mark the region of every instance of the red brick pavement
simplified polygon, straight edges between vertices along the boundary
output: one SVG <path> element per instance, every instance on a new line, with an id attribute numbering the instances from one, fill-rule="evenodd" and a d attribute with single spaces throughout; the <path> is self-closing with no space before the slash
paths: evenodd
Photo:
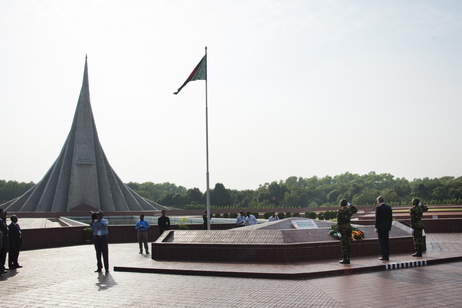
<path id="1" fill-rule="evenodd" d="M 355 275 L 346 275 L 313 279 L 266 279 L 136 273 L 115 271 L 105 274 L 94 273 L 96 266 L 94 248 L 90 245 L 21 252 L 20 259 L 23 268 L 9 271 L 0 277 L 1 298 L 0 307 L 219 307 L 429 307 L 450 306 L 459 307 L 462 297 L 460 290 L 460 279 L 462 272 L 462 261 L 435 265 L 376 271 Z M 288 273 L 319 272 L 347 267 L 334 261 L 305 264 L 241 264 L 157 262 L 145 255 L 139 255 L 137 244 L 110 244 L 110 267 L 152 267 L 177 269 L 182 268 L 195 270 L 226 271 L 264 273 Z M 427 234 L 427 252 L 422 260 L 443 260 L 447 257 L 462 257 L 462 234 Z M 352 259 L 351 268 L 373 266 L 383 263 L 375 258 Z M 419 258 L 403 255 L 391 256 L 391 264 Z"/>

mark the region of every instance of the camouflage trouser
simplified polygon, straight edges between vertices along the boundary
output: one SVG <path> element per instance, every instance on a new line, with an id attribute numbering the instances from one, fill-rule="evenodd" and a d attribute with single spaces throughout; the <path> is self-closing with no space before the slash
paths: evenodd
<path id="1" fill-rule="evenodd" d="M 346 225 L 339 225 L 338 227 L 338 231 L 341 235 L 340 241 L 341 247 L 342 252 L 344 257 L 349 258 L 350 258 L 352 247 L 352 229 L 350 225 Z"/>
<path id="2" fill-rule="evenodd" d="M 413 238 L 414 246 L 416 251 L 422 251 L 423 243 L 423 229 L 418 228 L 414 228 L 413 234 Z"/>

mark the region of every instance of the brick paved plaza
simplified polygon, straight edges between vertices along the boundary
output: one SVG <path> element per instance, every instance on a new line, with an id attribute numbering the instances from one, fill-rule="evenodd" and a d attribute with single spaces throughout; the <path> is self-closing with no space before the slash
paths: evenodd
<path id="1" fill-rule="evenodd" d="M 447 306 L 460 307 L 462 299 L 460 284 L 462 272 L 462 262 L 445 262 L 443 258 L 462 256 L 462 234 L 427 234 L 428 251 L 422 260 L 443 260 L 441 264 L 390 270 L 371 271 L 367 273 L 308 279 L 279 279 L 237 278 L 213 276 L 175 275 L 112 271 L 106 274 L 93 273 L 96 268 L 94 248 L 90 245 L 26 251 L 20 253 L 20 262 L 24 267 L 0 276 L 0 282 L 3 298 L 0 307 L 211 307 L 443 307 Z M 330 269 L 342 269 L 346 267 L 333 261 L 305 264 L 234 264 L 157 262 L 145 255 L 139 255 L 136 243 L 126 244 L 110 244 L 110 267 L 124 266 L 131 267 L 183 268 L 185 272 L 199 268 L 214 271 L 240 269 L 257 273 L 301 271 L 321 272 Z M 369 258 L 352 259 L 351 268 L 381 264 L 380 260 Z M 391 256 L 390 264 L 414 259 L 408 255 Z"/>

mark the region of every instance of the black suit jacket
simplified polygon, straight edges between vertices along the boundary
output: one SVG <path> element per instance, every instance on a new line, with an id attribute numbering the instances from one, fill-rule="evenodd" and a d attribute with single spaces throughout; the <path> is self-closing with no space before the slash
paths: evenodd
<path id="1" fill-rule="evenodd" d="M 392 208 L 384 203 L 383 203 L 376 207 L 375 218 L 375 228 L 379 231 L 387 231 L 391 230 L 392 220 Z"/>
<path id="2" fill-rule="evenodd" d="M 8 243 L 8 233 L 9 235 L 8 229 L 6 225 L 0 218 L 0 231 L 1 231 L 3 235 L 2 242 L 3 240 L 3 245 L 4 249 L 8 249 L 4 247 L 9 244 Z"/>
<path id="3" fill-rule="evenodd" d="M 20 229 L 15 224 L 11 223 L 9 226 L 9 243 L 10 247 L 17 247 L 21 246 L 22 242 L 21 238 Z"/>
<path id="4" fill-rule="evenodd" d="M 158 218 L 158 221 L 159 233 L 162 234 L 164 230 L 169 230 L 170 226 L 170 221 L 169 217 L 165 216 L 162 216 Z"/>

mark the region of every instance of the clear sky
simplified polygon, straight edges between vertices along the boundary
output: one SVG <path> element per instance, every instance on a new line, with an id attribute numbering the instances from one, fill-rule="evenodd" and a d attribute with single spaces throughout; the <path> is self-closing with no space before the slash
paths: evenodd
<path id="1" fill-rule="evenodd" d="M 267 182 L 284 180 L 290 176 L 305 177 L 335 175 L 347 172 L 364 174 L 375 171 L 409 179 L 429 177 L 462 176 L 462 120 L 462 1 L 305 1 L 285 0 L 205 1 L 201 0 L 127 1 L 0 0 L 0 179 L 39 182 L 58 156 L 70 129 L 82 83 L 85 55 L 88 59 L 91 102 L 101 144 L 112 167 L 124 182 L 170 182 L 190 188 L 206 189 L 205 120 L 205 81 L 190 82 L 177 96 L 173 95 L 203 56 L 207 45 L 208 61 L 208 96 L 210 177 L 211 189 L 218 182 L 231 189 L 254 189 Z"/>

